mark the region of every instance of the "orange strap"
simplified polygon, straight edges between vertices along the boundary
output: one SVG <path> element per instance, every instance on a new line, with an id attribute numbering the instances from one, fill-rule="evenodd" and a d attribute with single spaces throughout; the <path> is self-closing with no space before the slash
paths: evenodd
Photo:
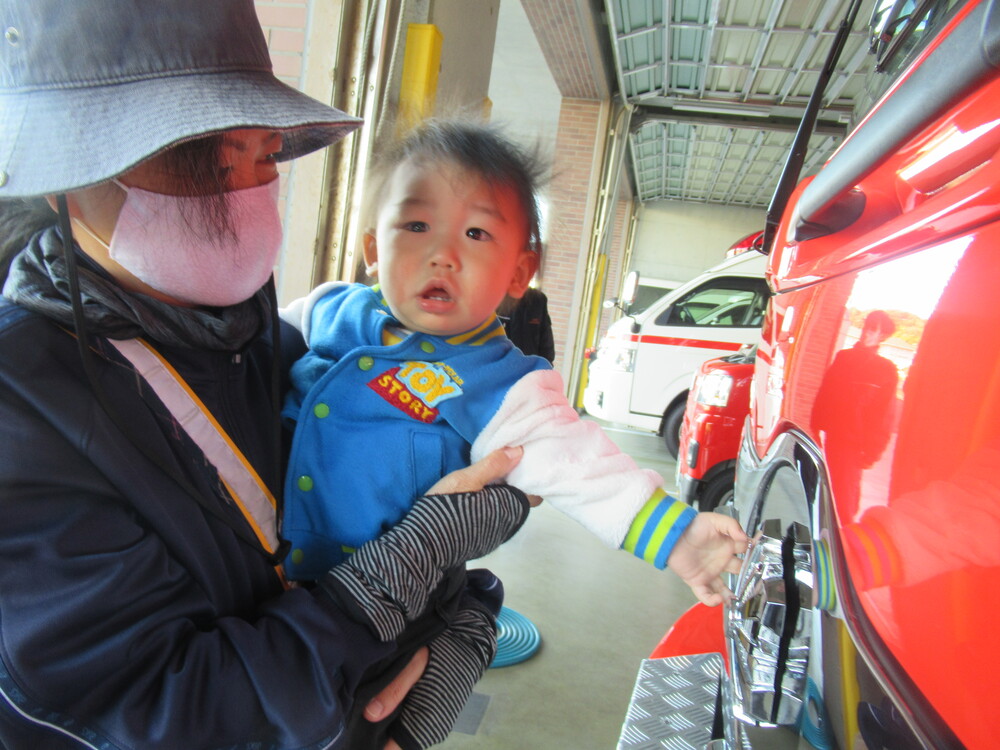
<path id="1" fill-rule="evenodd" d="M 220 478 L 248 522 L 262 546 L 272 555 L 278 548 L 276 501 L 272 494 L 255 470 L 214 417 L 179 374 L 143 339 L 110 340 L 110 342 L 132 364 L 211 463 L 215 466 Z"/>

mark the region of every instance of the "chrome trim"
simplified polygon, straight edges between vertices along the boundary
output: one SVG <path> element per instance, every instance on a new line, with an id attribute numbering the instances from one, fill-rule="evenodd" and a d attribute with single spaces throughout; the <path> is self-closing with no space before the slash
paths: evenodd
<path id="1" fill-rule="evenodd" d="M 800 718 L 807 701 L 810 678 L 822 685 L 821 664 L 809 658 L 810 644 L 817 636 L 817 614 L 812 601 L 814 587 L 812 530 L 816 491 L 808 477 L 815 476 L 815 470 L 803 472 L 803 463 L 815 464 L 815 454 L 804 435 L 791 432 L 778 436 L 763 458 L 757 455 L 750 427 L 745 429 L 737 464 L 736 490 L 731 511 L 755 541 L 745 557 L 742 569 L 730 586 L 736 596 L 726 607 L 726 636 L 731 678 L 723 682 L 724 726 L 726 738 L 732 748 L 775 750 L 800 746 Z"/>
<path id="2" fill-rule="evenodd" d="M 813 584 L 811 542 L 808 528 L 796 522 L 784 530 L 779 519 L 769 519 L 764 522 L 739 576 L 733 604 L 728 610 L 728 641 L 731 662 L 734 666 L 734 713 L 740 720 L 763 726 L 795 725 L 805 700 L 809 645 L 809 629 Z"/>

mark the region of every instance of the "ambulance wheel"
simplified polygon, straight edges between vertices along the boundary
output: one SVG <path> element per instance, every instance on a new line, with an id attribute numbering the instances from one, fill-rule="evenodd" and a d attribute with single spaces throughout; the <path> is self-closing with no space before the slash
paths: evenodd
<path id="1" fill-rule="evenodd" d="M 662 434 L 665 446 L 669 454 L 676 460 L 678 456 L 680 433 L 684 413 L 686 405 L 686 395 L 685 398 L 678 399 L 667 410 L 664 414 L 662 425 Z"/>

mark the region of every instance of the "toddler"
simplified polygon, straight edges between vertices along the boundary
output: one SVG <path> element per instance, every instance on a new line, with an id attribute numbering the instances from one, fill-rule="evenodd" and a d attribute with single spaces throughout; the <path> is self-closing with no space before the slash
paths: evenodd
<path id="1" fill-rule="evenodd" d="M 283 316 L 302 330 L 310 350 L 292 369 L 293 386 L 283 413 L 296 423 L 287 479 L 283 532 L 293 546 L 285 567 L 291 578 L 318 579 L 355 550 L 398 522 L 413 501 L 440 477 L 503 446 L 524 446 L 523 458 L 506 480 L 512 485 L 543 498 L 614 548 L 621 547 L 662 569 L 669 563 L 704 602 L 718 604 L 725 592 L 718 574 L 735 568 L 735 556 L 748 543 L 737 522 L 718 514 L 701 514 L 663 493 L 661 477 L 620 452 L 595 423 L 582 421 L 565 397 L 561 378 L 544 358 L 523 355 L 506 337 L 495 311 L 505 296 L 520 298 L 539 265 L 539 225 L 536 190 L 540 170 L 530 158 L 490 127 L 451 123 L 426 124 L 385 155 L 374 184 L 374 225 L 364 237 L 364 259 L 377 287 L 333 282 L 283 311 Z"/>

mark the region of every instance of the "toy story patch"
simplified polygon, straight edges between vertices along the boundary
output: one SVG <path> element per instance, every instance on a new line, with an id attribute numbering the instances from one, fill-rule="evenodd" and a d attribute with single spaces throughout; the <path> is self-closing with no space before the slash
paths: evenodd
<path id="1" fill-rule="evenodd" d="M 381 374 L 369 382 L 368 386 L 390 404 L 414 419 L 426 423 L 434 422 L 439 413 L 437 405 L 444 401 L 462 394 L 461 387 L 451 375 L 451 369 L 438 364 L 415 361 L 408 361 Z"/>

